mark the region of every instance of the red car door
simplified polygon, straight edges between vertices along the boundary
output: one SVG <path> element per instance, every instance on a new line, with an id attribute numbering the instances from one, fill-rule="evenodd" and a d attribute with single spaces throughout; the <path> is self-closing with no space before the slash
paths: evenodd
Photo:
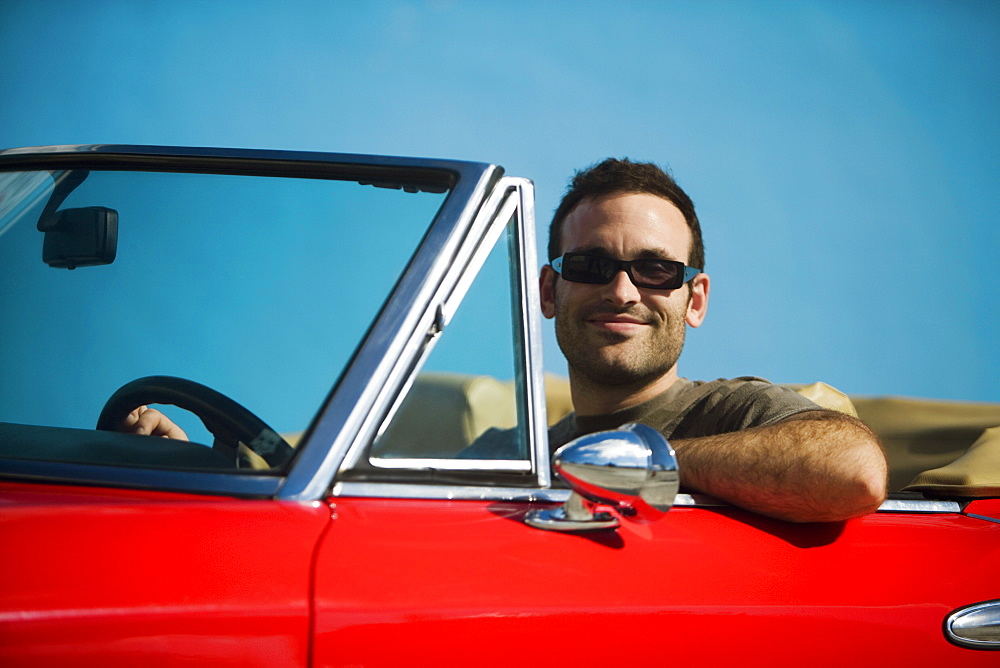
<path id="1" fill-rule="evenodd" d="M 315 582 L 315 666 L 384 665 L 647 665 L 684 661 L 710 665 L 995 665 L 996 654 L 961 648 L 948 642 L 941 629 L 946 615 L 957 607 L 997 596 L 995 584 L 989 577 L 969 578 L 969 573 L 990 574 L 1000 555 L 1000 524 L 951 512 L 920 514 L 885 511 L 845 523 L 801 525 L 772 520 L 728 507 L 676 507 L 658 521 L 646 524 L 624 521 L 617 530 L 577 534 L 540 531 L 521 522 L 526 511 L 537 504 L 513 501 L 434 500 L 344 497 L 330 499 L 334 518 L 318 552 Z"/>
<path id="2" fill-rule="evenodd" d="M 329 518 L 326 505 L 213 497 L 156 492 L 6 483 L 0 486 L 0 535 L 4 536 L 0 566 L 0 666 L 225 665 L 254 666 L 304 666 L 308 664 L 311 560 L 319 537 Z"/>
<path id="3" fill-rule="evenodd" d="M 576 534 L 544 530 L 525 524 L 525 514 L 566 498 L 564 491 L 549 489 L 545 399 L 553 383 L 544 383 L 532 352 L 539 338 L 533 292 L 512 290 L 511 285 L 532 286 L 537 263 L 518 226 L 525 221 L 506 213 L 495 220 L 509 225 L 458 309 L 449 300 L 437 311 L 448 330 L 414 328 L 414 350 L 435 342 L 423 368 L 389 411 L 363 415 L 369 436 L 360 433 L 342 459 L 329 501 L 332 519 L 317 551 L 314 579 L 314 666 L 656 665 L 683 662 L 704 665 L 991 665 L 998 655 L 960 647 L 946 640 L 942 627 L 951 610 L 999 597 L 991 574 L 1000 554 L 1000 523 L 961 514 L 958 503 L 898 502 L 896 509 L 837 524 L 791 524 L 683 495 L 666 515 L 650 524 L 623 518 L 618 528 Z M 515 316 L 509 331 L 499 332 L 475 316 L 477 307 L 497 309 L 510 302 Z M 521 445 L 482 462 L 462 459 L 482 438 Z M 514 352 L 509 369 L 493 370 L 506 351 Z M 415 366 L 402 361 L 400 375 L 415 373 Z M 511 479 L 537 473 L 535 482 Z"/>

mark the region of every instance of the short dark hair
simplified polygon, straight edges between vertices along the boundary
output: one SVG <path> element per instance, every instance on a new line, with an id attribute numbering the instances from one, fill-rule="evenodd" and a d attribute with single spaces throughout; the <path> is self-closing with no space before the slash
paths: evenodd
<path id="1" fill-rule="evenodd" d="M 639 163 L 624 159 L 609 158 L 575 173 L 553 217 L 549 232 L 548 254 L 550 262 L 561 255 L 563 221 L 582 200 L 620 193 L 649 194 L 664 198 L 676 206 L 682 214 L 692 234 L 692 245 L 688 265 L 701 269 L 705 268 L 704 245 L 700 225 L 691 199 L 680 187 L 669 172 L 652 163 Z"/>

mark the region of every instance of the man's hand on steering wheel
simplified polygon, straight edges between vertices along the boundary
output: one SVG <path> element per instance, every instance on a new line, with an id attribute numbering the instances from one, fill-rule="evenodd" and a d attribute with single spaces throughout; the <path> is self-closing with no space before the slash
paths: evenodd
<path id="1" fill-rule="evenodd" d="M 238 403 L 217 391 L 193 381 L 169 376 L 150 376 L 131 381 L 115 391 L 105 404 L 97 421 L 96 429 L 108 431 L 127 431 L 140 434 L 187 440 L 187 435 L 162 413 L 148 408 L 148 404 L 170 404 L 191 412 L 198 417 L 214 438 L 213 446 L 233 458 L 235 465 L 240 463 L 239 448 L 243 445 L 262 459 L 268 468 L 278 468 L 286 466 L 295 454 L 292 446 L 258 417 Z"/>
<path id="2" fill-rule="evenodd" d="M 188 441 L 189 439 L 185 432 L 160 411 L 144 406 L 140 406 L 127 415 L 121 424 L 120 431 L 141 435 L 158 436 L 171 439 Z"/>

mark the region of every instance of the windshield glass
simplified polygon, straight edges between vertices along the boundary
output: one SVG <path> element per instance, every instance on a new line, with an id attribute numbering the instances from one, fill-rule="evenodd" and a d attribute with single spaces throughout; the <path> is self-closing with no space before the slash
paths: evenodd
<path id="1" fill-rule="evenodd" d="M 304 431 L 338 378 L 448 193 L 411 192 L 348 181 L 207 174 L 76 170 L 4 173 L 0 179 L 0 295 L 3 315 L 0 348 L 0 422 L 8 427 L 0 456 L 88 462 L 87 446 L 59 450 L 40 447 L 52 434 L 24 436 L 23 425 L 92 431 L 106 402 L 122 385 L 147 376 L 178 377 L 200 383 L 238 402 L 294 444 L 296 432 Z M 214 438 L 192 414 L 168 407 L 162 408 L 197 444 L 212 445 Z M 102 454 L 95 463 L 130 464 Z M 182 459 L 170 467 L 202 467 Z"/>

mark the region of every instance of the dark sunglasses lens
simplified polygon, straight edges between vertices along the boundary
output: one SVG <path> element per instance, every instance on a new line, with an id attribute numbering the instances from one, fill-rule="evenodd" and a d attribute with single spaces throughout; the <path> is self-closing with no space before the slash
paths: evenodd
<path id="1" fill-rule="evenodd" d="M 564 258 L 562 268 L 562 275 L 565 280 L 584 283 L 599 284 L 608 283 L 613 276 L 615 268 L 608 260 L 595 256 L 566 254 Z"/>
<path id="2" fill-rule="evenodd" d="M 563 257 L 561 272 L 563 278 L 569 281 L 594 284 L 608 284 L 616 274 L 627 266 L 630 278 L 636 286 L 653 289 L 676 289 L 683 284 L 684 263 L 660 259 L 640 259 L 626 263 L 595 255 L 567 253 Z"/>
<path id="3" fill-rule="evenodd" d="M 660 288 L 679 288 L 682 269 L 681 263 L 665 260 L 653 260 L 637 260 L 632 262 L 631 269 L 631 274 L 634 281 L 639 287 Z"/>

